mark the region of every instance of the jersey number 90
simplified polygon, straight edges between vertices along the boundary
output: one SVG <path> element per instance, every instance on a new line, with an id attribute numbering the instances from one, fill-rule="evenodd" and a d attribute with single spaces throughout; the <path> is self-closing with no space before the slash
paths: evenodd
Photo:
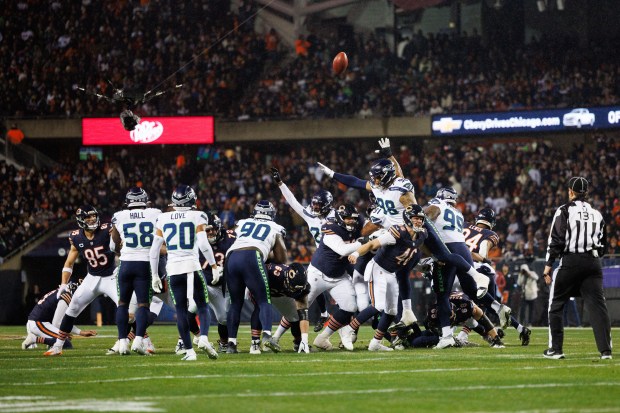
<path id="1" fill-rule="evenodd" d="M 270 232 L 271 228 L 269 225 L 263 224 L 259 224 L 257 225 L 253 222 L 247 222 L 242 225 L 239 231 L 241 231 L 239 237 L 250 237 L 257 240 L 264 241 Z"/>

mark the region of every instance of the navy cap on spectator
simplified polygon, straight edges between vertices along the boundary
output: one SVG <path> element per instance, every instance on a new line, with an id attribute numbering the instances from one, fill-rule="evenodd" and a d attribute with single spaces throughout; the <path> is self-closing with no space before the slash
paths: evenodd
<path id="1" fill-rule="evenodd" d="M 569 189 L 570 189 L 576 193 L 581 194 L 582 194 L 588 191 L 588 182 L 585 178 L 581 177 L 572 177 L 569 181 L 568 185 Z"/>

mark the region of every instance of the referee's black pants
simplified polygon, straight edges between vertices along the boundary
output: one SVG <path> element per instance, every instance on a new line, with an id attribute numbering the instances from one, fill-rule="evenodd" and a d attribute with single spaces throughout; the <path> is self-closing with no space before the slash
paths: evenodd
<path id="1" fill-rule="evenodd" d="M 586 253 L 568 254 L 561 259 L 559 267 L 551 285 L 550 291 L 548 312 L 549 320 L 549 347 L 561 353 L 563 346 L 564 329 L 563 324 L 563 309 L 566 302 L 573 296 L 581 296 L 584 300 L 584 304 L 589 311 L 590 319 L 599 352 L 611 351 L 611 328 L 610 321 L 603 291 L 603 280 L 600 259 L 593 256 L 591 252 Z"/>

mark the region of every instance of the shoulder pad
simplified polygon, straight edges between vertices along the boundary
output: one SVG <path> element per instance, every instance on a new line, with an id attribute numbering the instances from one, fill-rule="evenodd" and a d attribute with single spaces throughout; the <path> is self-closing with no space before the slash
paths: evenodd
<path id="1" fill-rule="evenodd" d="M 440 200 L 436 198 L 432 198 L 428 203 L 432 205 L 437 205 L 441 204 L 441 201 Z"/>

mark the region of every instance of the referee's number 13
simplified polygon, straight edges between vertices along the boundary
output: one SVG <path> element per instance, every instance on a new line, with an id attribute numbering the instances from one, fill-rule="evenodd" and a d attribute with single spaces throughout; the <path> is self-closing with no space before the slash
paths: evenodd
<path id="1" fill-rule="evenodd" d="M 590 215 L 586 208 L 583 208 L 582 211 L 578 212 L 580 220 L 582 221 L 586 221 L 589 220 L 590 216 Z"/>

